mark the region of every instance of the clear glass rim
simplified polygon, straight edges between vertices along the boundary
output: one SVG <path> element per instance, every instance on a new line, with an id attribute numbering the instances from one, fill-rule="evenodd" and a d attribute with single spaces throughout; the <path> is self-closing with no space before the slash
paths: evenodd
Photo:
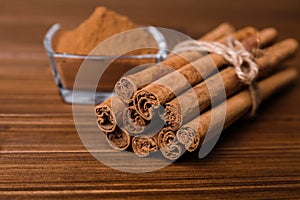
<path id="1" fill-rule="evenodd" d="M 150 32 L 157 43 L 158 47 L 158 53 L 154 54 L 131 55 L 116 56 L 110 55 L 112 56 L 100 55 L 82 55 L 76 54 L 62 53 L 58 53 L 53 50 L 52 41 L 53 38 L 56 33 L 61 29 L 61 25 L 57 23 L 58 24 L 51 25 L 53 26 L 49 29 L 44 38 L 44 47 L 49 56 L 56 58 L 62 58 L 81 59 L 85 59 L 100 60 L 117 58 L 120 59 L 149 59 L 153 58 L 157 59 L 157 63 L 165 59 L 167 55 L 167 43 L 165 38 L 163 34 L 156 28 L 151 26 L 147 27 L 141 27 L 144 28 L 149 32 Z"/>

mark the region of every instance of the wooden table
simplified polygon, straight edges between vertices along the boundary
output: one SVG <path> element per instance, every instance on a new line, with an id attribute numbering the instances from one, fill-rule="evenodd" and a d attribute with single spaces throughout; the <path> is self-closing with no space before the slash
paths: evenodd
<path id="1" fill-rule="evenodd" d="M 195 37 L 199 36 L 222 21 L 228 21 L 239 27 L 253 25 L 258 27 L 275 26 L 280 30 L 281 38 L 290 36 L 300 40 L 299 12 L 300 4 L 298 0 L 273 1 L 269 0 L 263 1 L 256 0 L 248 1 L 227 0 L 219 1 L 214 0 L 206 1 L 187 0 L 183 1 L 167 0 L 138 1 L 130 0 L 126 1 L 64 0 L 32 0 L 28 1 L 8 0 L 0 0 L 0 7 L 0 199 L 17 198 L 21 199 L 34 198 L 56 198 L 85 199 L 98 198 L 105 199 L 126 198 L 130 199 L 189 198 L 195 199 L 216 198 L 262 198 L 266 199 L 273 198 L 283 199 L 300 198 L 300 95 L 299 91 L 300 79 L 295 86 L 277 95 L 262 106 L 254 120 L 236 124 L 225 132 L 212 153 L 204 159 L 199 160 L 196 155 L 185 157 L 165 168 L 155 172 L 140 174 L 130 174 L 116 171 L 105 166 L 89 154 L 82 144 L 77 134 L 72 117 L 71 106 L 62 102 L 53 80 L 48 61 L 42 45 L 43 36 L 52 24 L 59 22 L 65 27 L 75 26 L 88 16 L 95 6 L 102 4 L 127 15 L 139 24 L 152 24 L 181 31 Z M 289 64 L 299 68 L 300 62 L 300 55 Z"/>

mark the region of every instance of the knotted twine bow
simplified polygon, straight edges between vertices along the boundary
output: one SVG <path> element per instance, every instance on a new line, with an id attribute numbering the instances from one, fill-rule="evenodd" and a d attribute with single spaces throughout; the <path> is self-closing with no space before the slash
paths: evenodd
<path id="1" fill-rule="evenodd" d="M 253 61 L 253 57 L 251 53 L 246 50 L 242 43 L 237 40 L 234 40 L 231 36 L 227 40 L 226 45 L 222 44 L 218 42 L 210 42 L 191 40 L 187 40 L 180 43 L 175 46 L 172 53 L 179 53 L 185 51 L 198 51 L 212 53 L 217 54 L 221 56 L 228 62 L 232 64 L 238 77 L 242 83 L 248 85 L 252 101 L 252 105 L 251 116 L 255 115 L 256 110 L 260 103 L 260 99 L 257 90 L 255 79 L 257 78 L 259 70 L 257 64 Z M 245 70 L 244 64 L 248 64 L 248 70 Z"/>

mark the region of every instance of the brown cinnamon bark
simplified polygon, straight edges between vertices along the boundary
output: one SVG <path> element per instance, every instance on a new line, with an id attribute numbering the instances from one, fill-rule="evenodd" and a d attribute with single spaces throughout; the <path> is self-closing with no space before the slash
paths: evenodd
<path id="1" fill-rule="evenodd" d="M 145 135 L 152 135 L 158 133 L 164 125 L 164 121 L 159 117 L 155 118 L 150 121 L 148 121 L 141 117 L 137 112 L 135 106 L 128 106 L 130 107 L 124 109 L 122 117 L 122 125 L 125 130 L 132 135 L 142 134 Z"/>
<path id="2" fill-rule="evenodd" d="M 217 72 L 217 68 L 219 68 L 226 64 L 226 60 L 220 55 L 214 54 L 210 54 L 193 62 L 155 81 L 143 88 L 136 92 L 134 97 L 134 101 L 137 111 L 141 116 L 147 120 L 151 120 L 155 109 L 164 104 L 172 99 L 176 96 L 202 81 L 205 78 Z M 249 51 L 257 47 L 258 43 L 256 30 L 254 28 L 248 27 L 237 33 L 232 36 L 236 39 L 241 40 L 246 49 Z M 271 40 L 272 41 L 277 35 L 277 31 L 274 29 L 268 29 L 264 32 L 263 42 L 267 43 Z"/>
<path id="3" fill-rule="evenodd" d="M 158 137 L 158 143 L 159 149 L 161 149 L 170 145 L 173 143 L 175 143 L 176 136 L 176 132 L 172 131 L 169 127 L 164 127 L 158 134 L 157 139 Z"/>
<path id="4" fill-rule="evenodd" d="M 178 143 L 178 141 L 176 137 L 176 132 L 173 131 L 168 128 L 170 127 L 165 127 L 159 132 L 157 137 L 158 139 L 158 143 L 159 149 L 164 157 L 170 160 L 175 160 L 179 158 L 184 152 L 184 148 L 182 144 Z"/>
<path id="5" fill-rule="evenodd" d="M 211 99 L 209 90 L 207 86 L 209 84 L 210 88 L 214 88 L 214 98 L 218 101 L 217 99 L 220 98 L 219 94 L 223 94 L 218 90 L 223 88 L 218 88 L 219 76 L 212 76 L 204 82 L 200 83 L 187 91 L 183 93 L 178 97 L 165 104 L 165 112 L 164 117 L 166 124 L 169 128 L 169 129 L 174 131 L 178 130 L 181 125 L 199 115 L 199 111 L 201 112 L 211 105 Z M 292 56 L 297 52 L 298 44 L 294 39 L 287 39 L 275 44 L 267 49 L 263 50 L 263 56 L 255 60 L 259 68 L 259 78 L 267 76 L 270 72 L 274 71 L 279 64 Z M 225 90 L 227 96 L 230 96 L 243 88 L 244 84 L 239 80 L 233 67 L 229 67 L 221 71 L 220 74 Z M 192 97 L 197 96 L 197 101 Z"/>
<path id="6" fill-rule="evenodd" d="M 202 57 L 202 53 L 195 51 L 186 51 L 188 52 L 183 52 L 177 55 L 171 55 L 165 60 L 158 64 L 136 73 L 123 77 L 116 83 L 115 90 L 116 94 L 125 102 L 128 103 L 132 97 L 135 91 L 144 86 L 152 82 L 169 73 L 174 69 L 176 70 L 192 61 Z M 214 41 L 219 39 L 233 32 L 234 29 L 233 26 L 227 23 L 223 23 L 205 35 L 198 40 L 210 41 Z"/>
<path id="7" fill-rule="evenodd" d="M 112 132 L 106 133 L 106 138 L 109 144 L 113 149 L 118 150 L 125 150 L 130 146 L 131 142 L 131 137 L 126 131 L 122 130 L 118 127 Z"/>
<path id="8" fill-rule="evenodd" d="M 247 114 L 250 110 L 252 106 L 252 101 L 250 92 L 247 90 L 245 90 L 230 98 L 222 104 L 206 112 L 205 113 L 189 122 L 180 128 L 177 133 L 176 136 L 179 142 L 184 145 L 187 150 L 191 152 L 196 150 L 200 145 L 200 140 L 194 140 L 192 136 L 196 136 L 202 140 L 206 136 L 211 120 L 212 112 L 219 113 L 221 114 L 223 112 L 224 104 L 226 104 L 226 111 L 225 122 L 223 130 L 233 123 L 238 119 Z M 293 82 L 297 79 L 298 74 L 296 69 L 290 68 L 292 69 L 286 69 L 271 76 L 263 80 L 258 83 L 258 92 L 261 100 L 263 101 L 270 97 L 271 95 L 287 86 Z M 218 126 L 223 120 L 214 119 L 215 121 L 214 125 Z M 209 127 L 213 129 L 215 127 Z"/>
<path id="9" fill-rule="evenodd" d="M 126 106 L 118 97 L 114 96 L 113 97 L 108 99 L 95 107 L 95 111 L 97 118 L 98 125 L 101 130 L 105 132 L 112 132 L 116 129 L 118 121 L 119 122 L 121 121 L 116 119 L 121 119 L 122 115 L 121 111 L 126 108 Z"/>
<path id="10" fill-rule="evenodd" d="M 134 136 L 132 140 L 132 148 L 136 155 L 137 155 L 140 157 L 145 157 L 149 155 L 149 154 L 158 150 L 158 146 L 157 137 L 155 136 Z"/>
<path id="11" fill-rule="evenodd" d="M 177 160 L 185 151 L 184 146 L 178 142 L 173 142 L 173 143 L 161 149 L 160 150 L 163 156 L 169 160 Z"/>
<path id="12" fill-rule="evenodd" d="M 124 110 L 123 113 L 123 118 L 122 116 L 123 124 L 124 128 L 130 133 L 136 135 L 136 134 L 140 134 L 144 132 L 147 124 L 149 123 L 139 115 L 136 111 L 135 106 L 130 106 Z"/>

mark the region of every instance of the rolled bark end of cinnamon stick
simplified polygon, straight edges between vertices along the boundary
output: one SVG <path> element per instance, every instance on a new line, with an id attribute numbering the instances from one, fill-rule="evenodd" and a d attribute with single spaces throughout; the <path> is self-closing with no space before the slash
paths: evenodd
<path id="1" fill-rule="evenodd" d="M 170 130 L 169 126 L 164 128 L 158 133 L 157 141 L 158 139 L 158 145 L 160 149 L 161 149 L 174 143 L 176 139 L 176 133 L 174 131 Z"/>
<path id="2" fill-rule="evenodd" d="M 160 150 L 163 156 L 167 159 L 173 161 L 178 159 L 184 152 L 184 148 L 181 144 L 177 143 L 174 143 L 161 149 Z"/>
<path id="3" fill-rule="evenodd" d="M 97 119 L 98 125 L 101 130 L 105 132 L 111 132 L 115 130 L 117 126 L 121 124 L 121 121 L 122 113 L 126 106 L 117 96 L 114 96 L 110 98 L 101 103 L 95 107 L 95 113 L 97 117 Z"/>
<path id="4" fill-rule="evenodd" d="M 98 126 L 102 131 L 107 132 L 111 132 L 115 130 L 117 125 L 116 119 L 114 114 L 110 106 L 110 100 L 108 103 L 108 101 L 106 102 L 101 103 L 103 104 L 98 105 L 95 107 L 95 111 L 97 118 L 97 122 Z"/>
<path id="5" fill-rule="evenodd" d="M 132 148 L 136 155 L 137 155 L 140 157 L 144 157 L 149 156 L 149 154 L 158 150 L 158 144 L 157 139 L 154 135 L 153 137 L 147 136 L 134 136 L 132 140 Z"/>
<path id="6" fill-rule="evenodd" d="M 175 160 L 179 158 L 184 152 L 184 149 L 182 145 L 178 143 L 176 136 L 176 132 L 172 131 L 169 127 L 164 127 L 159 133 L 157 139 L 158 137 L 158 145 L 161 152 L 163 156 L 169 160 Z"/>
<path id="7" fill-rule="evenodd" d="M 126 77 L 122 77 L 116 84 L 114 90 L 117 96 L 122 99 L 125 103 L 129 103 L 131 98 L 134 94 L 137 89 L 136 85 L 130 78 Z"/>
<path id="8" fill-rule="evenodd" d="M 126 131 L 132 135 L 144 133 L 147 123 L 144 118 L 141 117 L 137 112 L 134 106 L 129 106 L 131 107 L 126 108 L 123 113 L 123 126 L 126 130 Z"/>
<path id="9" fill-rule="evenodd" d="M 135 95 L 134 102 L 138 113 L 145 119 L 149 121 L 153 118 L 154 112 L 154 111 L 158 109 L 160 105 L 160 103 L 155 95 L 151 93 L 144 90 L 140 90 L 135 93 Z"/>
<path id="10" fill-rule="evenodd" d="M 131 142 L 131 138 L 129 134 L 123 130 L 119 129 L 121 128 L 116 128 L 115 131 L 108 133 L 106 133 L 106 138 L 109 144 L 113 149 L 118 150 L 125 150 L 130 146 Z"/>
<path id="11" fill-rule="evenodd" d="M 179 129 L 176 136 L 178 140 L 178 142 L 184 145 L 187 151 L 192 152 L 196 150 L 199 145 L 200 141 L 201 141 L 201 137 L 199 133 L 192 128 L 187 126 L 188 127 L 184 127 L 184 126 L 180 129 Z"/>
<path id="12" fill-rule="evenodd" d="M 180 108 L 180 104 L 177 99 L 174 99 L 173 103 L 174 102 L 176 101 L 176 103 L 172 104 L 166 103 L 165 106 L 164 112 L 160 114 L 161 118 L 165 121 L 166 125 L 166 126 L 170 128 L 170 130 L 175 131 L 179 129 L 181 125 L 182 121 L 182 116 L 181 109 L 177 109 Z"/>

